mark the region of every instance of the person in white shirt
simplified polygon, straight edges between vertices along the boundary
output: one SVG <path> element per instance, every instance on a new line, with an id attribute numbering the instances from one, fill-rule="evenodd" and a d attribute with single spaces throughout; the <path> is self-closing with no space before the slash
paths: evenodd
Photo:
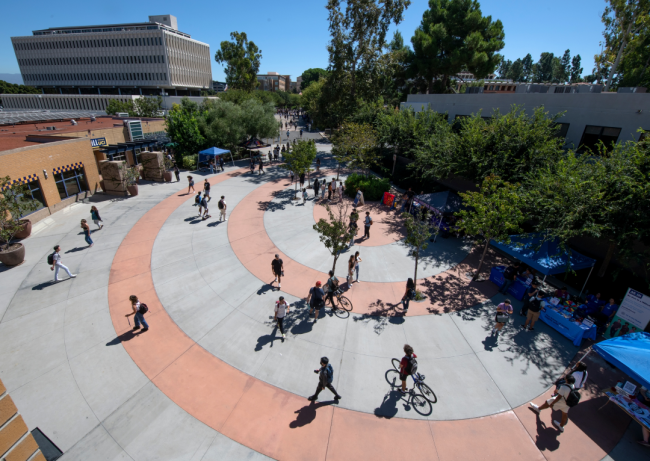
<path id="1" fill-rule="evenodd" d="M 569 395 L 574 389 L 575 379 L 573 375 L 566 376 L 566 382 L 559 385 L 558 387 L 556 396 L 549 399 L 542 405 L 538 406 L 530 401 L 529 406 L 536 414 L 540 415 L 540 411 L 550 408 L 553 410 L 560 410 L 562 414 L 561 421 L 553 420 L 552 423 L 560 432 L 564 432 L 564 428 L 568 421 L 568 412 L 570 408 L 567 402 Z"/>
<path id="2" fill-rule="evenodd" d="M 373 222 L 369 212 L 366 212 L 366 216 L 364 222 L 364 236 L 365 240 L 370 238 L 370 227 L 372 226 Z"/>
<path id="3" fill-rule="evenodd" d="M 276 303 L 274 309 L 274 321 L 276 321 L 279 329 L 281 333 L 283 339 L 287 337 L 284 332 L 283 321 L 290 309 L 289 304 L 285 300 L 283 296 L 280 296 L 278 301 Z"/>
<path id="4" fill-rule="evenodd" d="M 339 185 L 337 191 L 338 191 L 339 199 L 340 200 L 342 200 L 343 196 L 343 192 L 344 188 L 343 184 L 340 180 L 339 182 Z"/>
<path id="5" fill-rule="evenodd" d="M 61 261 L 61 257 L 60 253 L 61 249 L 59 245 L 57 245 L 52 249 L 54 249 L 53 258 L 53 263 L 51 268 L 54 272 L 54 281 L 57 282 L 61 280 L 58 277 L 59 270 L 62 269 L 67 273 L 70 278 L 74 278 L 78 275 L 71 273 L 69 269 L 64 265 L 63 265 Z"/>
<path id="6" fill-rule="evenodd" d="M 221 198 L 218 204 L 218 206 L 220 213 L 220 221 L 227 221 L 226 215 L 227 205 L 225 200 L 225 196 L 221 196 Z"/>

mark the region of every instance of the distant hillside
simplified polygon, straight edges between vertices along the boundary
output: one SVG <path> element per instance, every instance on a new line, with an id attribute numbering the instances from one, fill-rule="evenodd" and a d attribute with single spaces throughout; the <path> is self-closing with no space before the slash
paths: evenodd
<path id="1" fill-rule="evenodd" d="M 9 83 L 3 80 L 0 80 L 0 94 L 40 94 L 41 90 L 35 88 L 30 86 L 20 85 Z"/>
<path id="2" fill-rule="evenodd" d="M 0 73 L 0 80 L 3 80 L 9 83 L 21 85 L 25 84 L 20 73 L 14 73 L 16 74 L 8 73 Z"/>

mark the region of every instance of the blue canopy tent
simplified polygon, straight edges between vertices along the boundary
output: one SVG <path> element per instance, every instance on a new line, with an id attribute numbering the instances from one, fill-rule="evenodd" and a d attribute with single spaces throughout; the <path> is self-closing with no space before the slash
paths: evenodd
<path id="1" fill-rule="evenodd" d="M 587 257 L 573 250 L 570 255 L 560 247 L 558 239 L 552 240 L 544 240 L 541 234 L 523 234 L 523 235 L 510 236 L 511 244 L 503 244 L 492 240 L 491 244 L 495 247 L 516 258 L 541 273 L 545 275 L 544 280 L 547 275 L 564 273 L 568 264 L 572 270 L 578 270 L 586 268 L 592 268 L 580 293 L 583 291 L 594 267 L 596 260 Z"/>
<path id="2" fill-rule="evenodd" d="M 231 155 L 231 160 L 234 166 L 235 166 L 233 157 L 229 150 L 220 149 L 215 147 L 212 147 L 205 150 L 199 152 L 198 157 L 197 167 L 202 162 L 208 162 L 220 155 L 229 154 Z"/>
<path id="3" fill-rule="evenodd" d="M 445 215 L 451 214 L 467 208 L 462 204 L 462 198 L 453 192 L 449 191 L 440 192 L 418 195 L 415 197 L 415 201 L 437 213 Z"/>
<path id="4" fill-rule="evenodd" d="M 650 390 L 650 334 L 645 332 L 636 332 L 613 338 L 606 340 L 594 345 L 593 348 L 597 353 L 607 361 L 625 373 L 630 377 Z"/>

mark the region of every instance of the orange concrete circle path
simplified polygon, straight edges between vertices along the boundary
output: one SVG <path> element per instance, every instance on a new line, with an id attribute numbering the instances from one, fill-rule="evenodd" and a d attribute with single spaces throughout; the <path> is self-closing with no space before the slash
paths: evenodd
<path id="1" fill-rule="evenodd" d="M 154 241 L 160 229 L 174 210 L 193 196 L 175 194 L 156 205 L 137 222 L 121 244 L 112 264 L 108 290 L 109 308 L 114 327 L 126 351 L 151 381 L 172 400 L 195 418 L 228 437 L 274 459 L 289 460 L 413 459 L 420 460 L 600 460 L 619 440 L 625 428 L 618 411 L 612 407 L 594 415 L 589 394 L 583 396 L 583 403 L 572 411 L 578 418 L 582 412 L 589 412 L 589 425 L 569 424 L 561 438 L 551 434 L 551 413 L 546 411 L 540 419 L 524 407 L 487 417 L 454 421 L 431 421 L 378 418 L 371 414 L 356 412 L 321 403 L 311 405 L 303 398 L 277 388 L 243 373 L 213 356 L 192 340 L 175 324 L 158 300 L 151 273 L 151 258 Z M 133 335 L 125 317 L 131 310 L 128 296 L 135 293 L 150 307 L 148 332 Z M 236 210 L 230 216 L 229 227 L 238 228 L 238 219 L 259 219 Z M 255 198 L 243 204 L 242 210 L 251 211 L 251 206 L 262 198 L 257 189 L 249 195 Z M 213 185 L 240 174 L 243 169 L 210 179 Z M 260 256 L 249 251 L 246 260 L 251 261 Z M 601 425 L 595 441 L 594 424 Z M 550 396 L 549 391 L 536 402 Z M 462 398 L 462 386 L 457 397 Z"/>

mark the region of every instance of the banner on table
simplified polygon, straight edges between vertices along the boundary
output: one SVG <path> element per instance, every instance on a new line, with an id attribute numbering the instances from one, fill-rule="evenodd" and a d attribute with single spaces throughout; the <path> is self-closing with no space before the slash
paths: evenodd
<path id="1" fill-rule="evenodd" d="M 383 198 L 383 204 L 390 207 L 393 203 L 395 198 L 395 195 L 385 192 Z"/>
<path id="2" fill-rule="evenodd" d="M 650 320 L 650 297 L 630 288 L 627 293 L 605 334 L 605 338 L 610 338 L 624 335 L 628 333 L 644 331 Z"/>

